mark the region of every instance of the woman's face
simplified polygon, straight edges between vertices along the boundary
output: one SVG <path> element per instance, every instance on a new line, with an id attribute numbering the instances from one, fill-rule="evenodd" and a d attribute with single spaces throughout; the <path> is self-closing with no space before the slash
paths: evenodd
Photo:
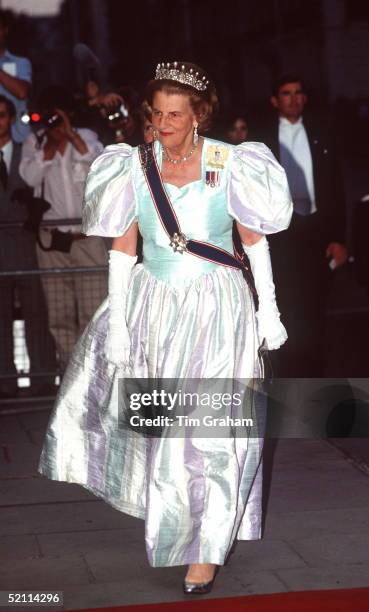
<path id="1" fill-rule="evenodd" d="M 247 140 L 248 133 L 248 129 L 246 121 L 242 118 L 237 118 L 234 122 L 228 133 L 228 136 L 232 144 L 239 144 Z"/>
<path id="2" fill-rule="evenodd" d="M 185 143 L 189 136 L 192 135 L 194 127 L 197 123 L 196 117 L 190 105 L 190 98 L 185 94 L 170 94 L 160 91 L 154 94 L 152 106 L 152 124 L 157 133 L 159 139 L 163 146 L 170 148 L 180 146 Z"/>

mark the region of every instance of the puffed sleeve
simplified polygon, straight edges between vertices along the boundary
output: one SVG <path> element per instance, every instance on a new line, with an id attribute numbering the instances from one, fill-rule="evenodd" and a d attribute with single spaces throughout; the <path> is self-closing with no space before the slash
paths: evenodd
<path id="1" fill-rule="evenodd" d="M 231 216 L 242 225 L 253 231 L 263 234 L 270 234 L 278 232 L 287 228 L 291 219 L 293 207 L 285 171 L 275 158 L 270 150 L 265 144 L 257 142 L 246 142 L 235 147 L 231 161 L 230 174 L 228 185 L 228 211 Z"/>
<path id="2" fill-rule="evenodd" d="M 82 218 L 82 231 L 87 235 L 110 237 L 116 237 L 124 234 L 136 217 L 136 208 L 134 187 L 132 177 L 132 147 L 126 144 L 108 145 L 104 150 L 92 163 L 86 180 Z"/>

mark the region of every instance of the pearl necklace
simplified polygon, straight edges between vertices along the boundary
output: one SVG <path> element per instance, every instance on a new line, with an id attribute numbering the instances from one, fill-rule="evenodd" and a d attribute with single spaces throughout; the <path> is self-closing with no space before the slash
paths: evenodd
<path id="1" fill-rule="evenodd" d="M 183 157 L 178 159 L 174 159 L 170 157 L 166 149 L 163 146 L 163 150 L 165 157 L 165 159 L 169 162 L 173 164 L 178 164 L 187 161 L 193 154 L 197 148 L 197 143 L 189 152 L 186 156 Z"/>

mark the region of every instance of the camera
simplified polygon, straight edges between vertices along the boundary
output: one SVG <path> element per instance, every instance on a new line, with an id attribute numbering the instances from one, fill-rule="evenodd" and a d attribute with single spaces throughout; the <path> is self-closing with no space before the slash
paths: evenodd
<path id="1" fill-rule="evenodd" d="M 113 125 L 119 122 L 127 122 L 129 118 L 129 112 L 127 106 L 122 102 L 119 106 L 112 110 L 105 107 L 106 111 L 106 117 L 109 123 Z"/>
<path id="2" fill-rule="evenodd" d="M 54 111 L 42 113 L 35 111 L 26 111 L 22 113 L 21 118 L 22 123 L 29 125 L 29 124 L 38 126 L 42 126 L 47 129 L 59 126 L 63 123 L 63 119 Z"/>

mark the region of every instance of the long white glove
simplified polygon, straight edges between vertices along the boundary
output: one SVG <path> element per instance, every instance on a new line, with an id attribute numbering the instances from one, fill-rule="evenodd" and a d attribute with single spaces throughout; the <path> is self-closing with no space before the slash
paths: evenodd
<path id="1" fill-rule="evenodd" d="M 261 344 L 265 338 L 268 350 L 278 349 L 287 339 L 287 335 L 286 330 L 280 320 L 280 314 L 277 307 L 275 293 L 270 255 L 268 241 L 264 235 L 258 242 L 250 246 L 243 244 L 243 248 L 249 260 L 259 300 L 259 307 L 256 313 L 259 340 Z"/>
<path id="2" fill-rule="evenodd" d="M 132 269 L 137 260 L 137 256 L 133 257 L 123 252 L 115 250 L 109 250 L 109 280 L 108 284 L 109 306 L 108 339 L 107 338 L 108 354 L 108 359 L 118 366 L 129 365 L 131 343 L 126 322 L 126 304 L 129 281 Z"/>

